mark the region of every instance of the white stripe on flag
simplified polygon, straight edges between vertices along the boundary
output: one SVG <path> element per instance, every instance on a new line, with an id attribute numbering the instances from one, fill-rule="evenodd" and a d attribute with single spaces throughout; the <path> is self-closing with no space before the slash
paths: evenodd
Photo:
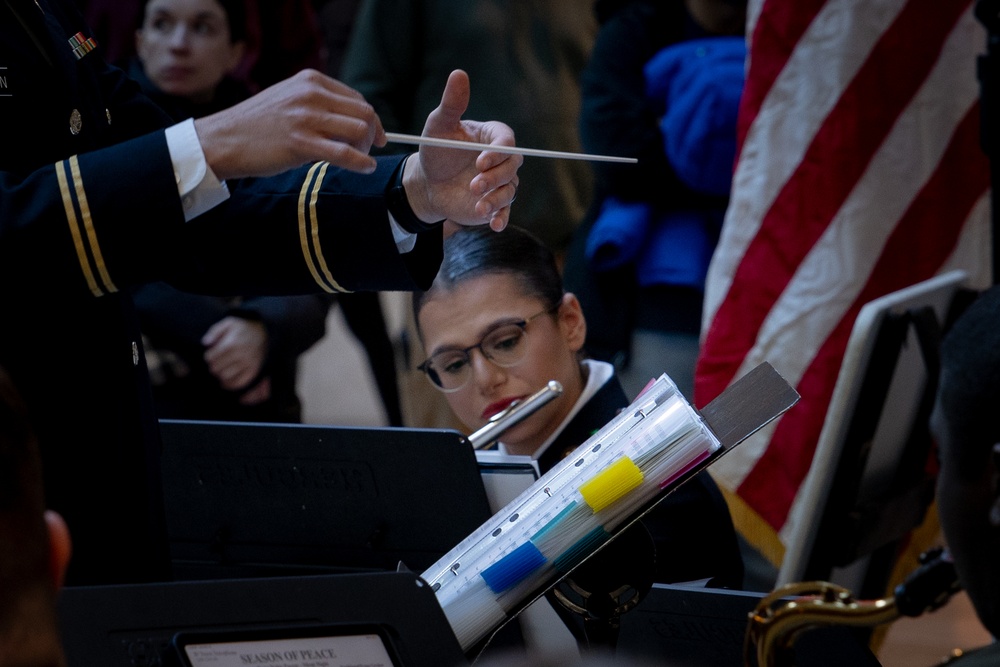
<path id="1" fill-rule="evenodd" d="M 799 266 L 789 284 L 764 321 L 755 346 L 748 353 L 736 376 L 740 377 L 763 361 L 769 360 L 790 384 L 794 387 L 819 348 L 861 291 L 880 256 L 881 249 L 914 198 L 933 173 L 950 141 L 952 132 L 979 97 L 975 77 L 975 55 L 968 47 L 971 32 L 978 32 L 981 40 L 986 35 L 972 15 L 968 12 L 950 36 L 940 59 L 917 95 L 901 116 L 853 191 L 817 243 Z M 796 355 L 779 357 L 781 350 L 796 349 Z M 918 154 L 912 149 L 915 145 L 921 146 Z"/>
<path id="2" fill-rule="evenodd" d="M 872 48 L 905 4 L 905 0 L 875 3 L 870 0 L 832 0 L 823 7 L 800 40 L 767 95 L 748 131 L 735 170 L 730 203 L 716 253 L 711 262 L 706 288 L 702 332 L 706 331 L 720 304 L 727 294 L 740 259 L 759 230 L 761 222 L 782 188 L 799 166 L 808 147 L 846 87 L 866 60 Z M 875 4 L 880 9 L 867 16 Z M 752 58 L 753 44 L 749 49 Z"/>
<path id="3" fill-rule="evenodd" d="M 991 285 L 992 210 L 991 201 L 991 194 L 988 189 L 971 211 L 963 225 L 963 229 L 953 252 L 942 267 L 941 273 L 957 269 L 968 271 L 970 275 L 968 283 L 971 288 L 981 290 Z"/>

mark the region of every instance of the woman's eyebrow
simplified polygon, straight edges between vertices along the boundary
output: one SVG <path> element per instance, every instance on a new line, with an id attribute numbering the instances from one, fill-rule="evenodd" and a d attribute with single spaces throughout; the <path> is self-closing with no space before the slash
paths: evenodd
<path id="1" fill-rule="evenodd" d="M 524 321 L 525 318 L 515 315 L 497 318 L 496 320 L 479 331 L 480 340 L 487 335 L 500 327 Z"/>
<path id="2" fill-rule="evenodd" d="M 513 315 L 496 319 L 481 329 L 478 333 L 478 340 L 470 345 L 475 345 L 481 343 L 484 337 L 488 335 L 500 327 L 524 321 L 523 317 Z M 455 343 L 445 343 L 434 347 L 429 353 L 428 357 L 434 356 L 442 352 L 455 351 L 460 351 L 465 349 L 469 346 Z"/>

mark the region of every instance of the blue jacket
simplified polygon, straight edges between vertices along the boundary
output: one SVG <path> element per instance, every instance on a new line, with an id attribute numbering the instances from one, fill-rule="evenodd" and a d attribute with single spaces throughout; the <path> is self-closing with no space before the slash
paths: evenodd
<path id="1" fill-rule="evenodd" d="M 688 188 L 698 193 L 723 197 L 729 192 L 736 147 L 736 119 L 743 86 L 746 49 L 744 39 L 735 37 L 706 37 L 672 44 L 661 49 L 645 65 L 646 96 L 659 120 L 664 153 L 676 176 Z M 661 284 L 703 288 L 709 262 L 721 228 L 723 209 L 710 207 L 655 207 L 651 198 L 629 202 L 610 195 L 605 201 L 587 239 L 586 253 L 592 267 L 598 271 L 608 271 L 629 263 L 634 264 L 639 287 Z"/>

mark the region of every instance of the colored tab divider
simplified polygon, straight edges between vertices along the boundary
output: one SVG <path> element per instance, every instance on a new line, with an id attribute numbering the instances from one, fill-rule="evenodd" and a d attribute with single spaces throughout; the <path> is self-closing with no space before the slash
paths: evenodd
<path id="1" fill-rule="evenodd" d="M 642 471 L 627 457 L 623 457 L 589 481 L 580 486 L 579 490 L 585 501 L 595 513 L 606 508 L 640 485 L 644 478 Z"/>

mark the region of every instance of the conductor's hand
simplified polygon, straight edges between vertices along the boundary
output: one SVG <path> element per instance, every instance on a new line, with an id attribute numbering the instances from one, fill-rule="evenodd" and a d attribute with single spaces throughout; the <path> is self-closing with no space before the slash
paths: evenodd
<path id="1" fill-rule="evenodd" d="M 385 135 L 380 121 L 374 110 L 359 93 L 345 84 L 314 70 L 304 70 L 291 77 L 271 86 L 237 105 L 195 121 L 195 127 L 209 166 L 221 180 L 250 176 L 268 176 L 315 161 L 327 161 L 336 166 L 365 173 L 374 171 L 377 161 L 368 154 L 372 145 L 385 145 Z"/>
<path id="2" fill-rule="evenodd" d="M 498 232 L 506 226 L 518 183 L 517 171 L 523 161 L 523 156 L 488 151 L 480 152 L 448 148 L 421 146 L 418 153 L 406 160 L 403 182 L 411 208 L 422 221 L 431 222 L 446 219 L 462 225 L 488 224 Z M 440 104 L 427 118 L 423 132 L 427 136 L 490 144 L 515 145 L 513 130 L 503 123 L 462 120 L 470 99 L 470 85 L 468 76 L 464 71 L 454 70 L 449 77 Z"/>

